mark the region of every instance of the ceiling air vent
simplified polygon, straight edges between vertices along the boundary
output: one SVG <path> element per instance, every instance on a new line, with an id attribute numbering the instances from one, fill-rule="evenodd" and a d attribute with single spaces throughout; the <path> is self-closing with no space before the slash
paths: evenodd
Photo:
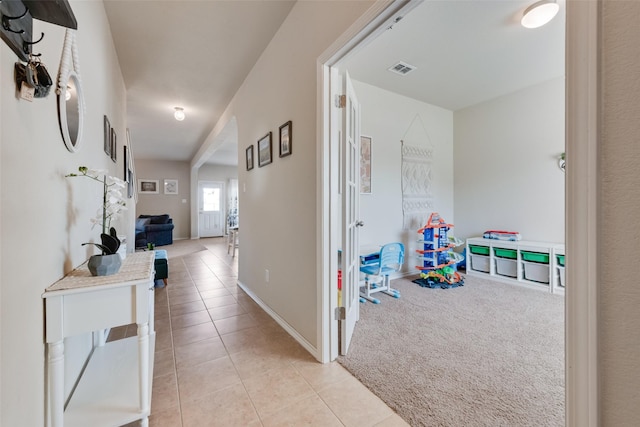
<path id="1" fill-rule="evenodd" d="M 392 66 L 393 67 L 388 68 L 388 70 L 397 74 L 404 75 L 405 75 L 412 71 L 416 69 L 417 67 L 408 64 L 403 62 L 399 62 Z"/>

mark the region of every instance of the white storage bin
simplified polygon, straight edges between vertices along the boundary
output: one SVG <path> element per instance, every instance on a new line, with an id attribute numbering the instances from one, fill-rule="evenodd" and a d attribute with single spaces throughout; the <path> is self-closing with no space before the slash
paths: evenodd
<path id="1" fill-rule="evenodd" d="M 471 253 L 471 269 L 477 271 L 486 272 L 486 273 L 490 272 L 490 265 L 489 256 L 475 254 Z"/>
<path id="2" fill-rule="evenodd" d="M 522 261 L 524 268 L 524 279 L 528 280 L 548 284 L 550 275 L 549 272 L 549 264 L 538 263 L 525 261 Z"/>
<path id="3" fill-rule="evenodd" d="M 517 276 L 517 261 L 513 259 L 495 257 L 496 265 L 496 273 L 500 275 L 516 278 Z"/>
<path id="4" fill-rule="evenodd" d="M 563 266 L 557 266 L 558 271 L 559 275 L 559 283 L 558 281 L 559 286 L 564 287 L 565 285 L 565 267 Z"/>

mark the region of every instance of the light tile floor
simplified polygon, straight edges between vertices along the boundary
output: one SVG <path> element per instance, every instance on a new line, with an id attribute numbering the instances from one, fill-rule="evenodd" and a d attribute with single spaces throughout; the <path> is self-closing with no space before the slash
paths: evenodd
<path id="1" fill-rule="evenodd" d="M 157 288 L 155 294 L 155 320 L 156 338 L 155 359 L 150 427 L 266 426 L 404 426 L 408 425 L 378 398 L 336 362 L 320 364 L 236 285 L 237 275 L 237 259 L 226 254 L 226 239 L 204 239 L 207 250 L 172 258 L 171 246 L 167 247 L 169 254 L 169 285 L 164 288 Z M 135 324 L 111 330 L 110 340 L 135 335 Z"/>

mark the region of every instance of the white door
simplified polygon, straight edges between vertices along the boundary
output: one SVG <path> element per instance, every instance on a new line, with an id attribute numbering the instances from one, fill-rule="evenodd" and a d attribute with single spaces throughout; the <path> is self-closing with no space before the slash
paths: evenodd
<path id="1" fill-rule="evenodd" d="M 205 182 L 201 181 L 198 185 L 199 211 L 199 237 L 217 237 L 223 235 L 224 225 L 224 213 L 223 196 L 224 184 L 221 182 Z"/>
<path id="2" fill-rule="evenodd" d="M 341 106 L 343 110 L 342 117 L 341 147 L 342 165 L 342 239 L 342 305 L 344 309 L 344 318 L 340 323 L 340 345 L 339 352 L 343 355 L 347 353 L 356 322 L 359 318 L 359 248 L 358 229 L 362 224 L 359 217 L 360 169 L 359 165 L 360 117 L 360 109 L 348 73 L 345 72 L 344 83 L 344 92 L 345 96 Z"/>

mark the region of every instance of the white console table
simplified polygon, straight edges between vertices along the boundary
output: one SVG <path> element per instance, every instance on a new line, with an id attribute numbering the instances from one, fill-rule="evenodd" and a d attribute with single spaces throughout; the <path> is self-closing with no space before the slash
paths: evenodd
<path id="1" fill-rule="evenodd" d="M 51 427 L 90 426 L 119 426 L 141 419 L 141 426 L 147 427 L 150 410 L 151 389 L 155 335 L 153 323 L 154 313 L 154 251 L 131 253 L 124 260 L 118 274 L 92 277 L 85 263 L 45 290 L 42 297 L 45 301 L 46 339 L 48 346 L 48 416 Z M 95 348 L 71 398 L 65 409 L 64 404 L 64 338 L 136 322 L 137 336 L 107 343 Z"/>

